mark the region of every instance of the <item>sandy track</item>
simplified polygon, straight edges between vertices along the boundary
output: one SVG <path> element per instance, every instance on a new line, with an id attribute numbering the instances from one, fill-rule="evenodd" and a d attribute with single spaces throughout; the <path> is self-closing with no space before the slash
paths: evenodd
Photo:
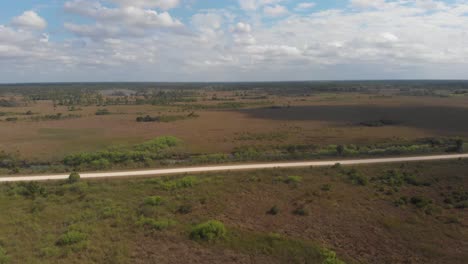
<path id="1" fill-rule="evenodd" d="M 312 167 L 331 166 L 337 163 L 344 165 L 376 164 L 381 163 L 409 162 L 443 160 L 464 158 L 468 158 L 468 154 L 455 154 L 453 155 L 441 155 L 425 156 L 403 157 L 381 158 L 368 159 L 346 160 L 313 161 L 305 162 L 270 163 L 217 166 L 191 167 L 182 168 L 160 169 L 143 170 L 112 172 L 90 173 L 81 173 L 81 179 L 94 178 L 134 177 L 141 176 L 152 176 L 176 174 L 209 172 L 222 171 L 249 170 L 276 168 Z M 8 177 L 0 177 L 0 182 L 42 181 L 67 179 L 69 175 L 67 174 L 59 174 L 57 175 L 20 176 Z"/>

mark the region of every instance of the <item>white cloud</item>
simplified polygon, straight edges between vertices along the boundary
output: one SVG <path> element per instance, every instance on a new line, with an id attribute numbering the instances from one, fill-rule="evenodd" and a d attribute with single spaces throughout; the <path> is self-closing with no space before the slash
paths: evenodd
<path id="1" fill-rule="evenodd" d="M 146 28 L 151 27 L 177 27 L 183 25 L 179 20 L 175 19 L 167 12 L 158 13 L 157 11 L 133 6 L 126 6 L 118 8 L 110 8 L 103 6 L 97 2 L 90 2 L 86 0 L 74 0 L 76 1 L 66 2 L 64 6 L 66 11 L 95 19 L 99 21 L 108 21 L 114 23 L 119 23 L 137 27 L 142 27 Z"/>
<path id="2" fill-rule="evenodd" d="M 382 32 L 381 36 L 383 39 L 389 42 L 396 42 L 400 39 L 398 37 L 391 33 L 387 32 L 383 33 Z"/>
<path id="3" fill-rule="evenodd" d="M 414 78 L 429 77 L 434 78 L 463 77 L 468 64 L 468 4 L 423 0 L 354 1 L 340 9 L 294 13 L 295 5 L 285 12 L 273 12 L 269 15 L 284 14 L 265 19 L 264 9 L 285 5 L 286 1 L 274 0 L 245 0 L 245 13 L 232 9 L 209 9 L 201 10 L 184 20 L 185 24 L 158 6 L 132 5 L 121 3 L 110 5 L 104 1 L 76 0 L 65 4 L 66 11 L 86 18 L 86 23 L 77 23 L 67 19 L 64 28 L 73 33 L 73 37 L 62 37 L 58 42 L 52 32 L 50 38 L 41 31 L 27 30 L 14 24 L 0 25 L 0 82 L 22 73 L 26 76 L 44 76 L 54 81 L 67 80 L 232 80 L 275 80 L 288 79 L 401 77 Z"/>
<path id="4" fill-rule="evenodd" d="M 385 6 L 386 5 L 386 1 L 384 0 L 351 0 L 350 2 L 353 7 L 362 8 L 381 8 Z"/>
<path id="5" fill-rule="evenodd" d="M 264 14 L 268 16 L 273 17 L 283 16 L 288 14 L 288 11 L 286 7 L 281 5 L 276 5 L 272 6 L 266 6 L 263 11 L 264 11 Z"/>
<path id="6" fill-rule="evenodd" d="M 107 0 L 116 3 L 122 6 L 132 6 L 150 8 L 159 8 L 165 10 L 167 10 L 178 7 L 180 4 L 180 0 Z"/>
<path id="7" fill-rule="evenodd" d="M 297 5 L 295 9 L 295 10 L 299 11 L 306 10 L 310 9 L 316 6 L 316 3 L 312 2 L 304 2 L 297 4 Z"/>
<path id="8" fill-rule="evenodd" d="M 29 29 L 36 30 L 42 30 L 46 28 L 47 26 L 47 22 L 35 12 L 33 11 L 25 11 L 23 14 L 17 17 L 13 18 L 11 24 L 16 27 Z"/>
<path id="9" fill-rule="evenodd" d="M 279 3 L 285 1 L 283 0 L 238 0 L 239 4 L 241 8 L 242 9 L 246 11 L 254 11 L 267 5 L 270 5 Z"/>

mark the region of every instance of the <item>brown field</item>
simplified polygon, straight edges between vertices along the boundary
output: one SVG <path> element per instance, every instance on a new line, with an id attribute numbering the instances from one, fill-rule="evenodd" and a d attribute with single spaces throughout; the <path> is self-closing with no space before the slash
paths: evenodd
<path id="1" fill-rule="evenodd" d="M 171 135 L 181 138 L 187 151 L 195 153 L 205 153 L 228 152 L 238 146 L 254 144 L 258 145 L 267 144 L 367 144 L 441 136 L 457 136 L 466 137 L 468 133 L 468 97 L 455 97 L 445 98 L 429 97 L 379 96 L 363 94 L 317 94 L 319 95 L 290 97 L 282 96 L 271 96 L 267 98 L 268 105 L 254 105 L 257 100 L 239 99 L 235 102 L 253 103 L 253 106 L 242 109 L 208 110 L 191 110 L 179 104 L 167 106 L 135 105 L 103 106 L 80 106 L 81 111 L 69 112 L 65 106 L 58 106 L 54 108 L 51 101 L 43 101 L 23 107 L 0 107 L 0 112 L 9 112 L 22 113 L 30 111 L 35 115 L 58 114 L 78 114 L 80 118 L 57 120 L 37 121 L 27 120 L 28 116 L 16 115 L 20 119 L 15 122 L 0 122 L 0 149 L 11 153 L 18 152 L 23 157 L 40 161 L 57 160 L 70 153 L 102 149 L 110 146 L 135 144 L 162 135 Z M 187 115 L 193 112 L 199 114 L 198 118 L 167 123 L 135 123 L 136 116 L 149 115 Z M 273 133 L 282 134 L 281 139 L 250 140 L 239 140 L 239 135 L 247 133 L 254 135 Z M 381 127 L 367 127 L 356 125 L 360 122 L 373 121 L 380 119 L 390 119 L 399 123 L 394 125 Z M 212 94 L 202 95 L 196 104 L 209 106 L 218 103 L 208 99 Z M 95 111 L 104 108 L 108 109 L 112 115 L 95 116 Z M 233 92 L 216 92 L 217 97 L 234 98 Z M 271 106 L 280 106 L 283 108 L 271 108 Z"/>

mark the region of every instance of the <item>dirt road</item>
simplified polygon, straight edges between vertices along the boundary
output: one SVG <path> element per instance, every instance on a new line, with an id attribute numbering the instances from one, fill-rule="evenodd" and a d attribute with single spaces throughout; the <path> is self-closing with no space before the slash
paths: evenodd
<path id="1" fill-rule="evenodd" d="M 346 160 L 314 161 L 304 162 L 271 163 L 235 165 L 217 166 L 193 167 L 162 169 L 140 170 L 115 172 L 85 173 L 81 174 L 81 179 L 94 178 L 134 177 L 139 176 L 152 176 L 176 174 L 222 171 L 249 170 L 261 169 L 278 168 L 310 167 L 329 166 L 339 163 L 342 165 L 355 165 L 366 164 L 389 163 L 403 162 L 426 161 L 443 160 L 464 158 L 468 158 L 468 154 L 456 154 L 452 155 L 442 155 L 426 156 L 404 157 L 382 158 L 368 159 Z M 62 174 L 58 175 L 19 176 L 7 177 L 0 177 L 0 182 L 42 181 L 55 180 L 62 180 L 68 178 L 68 174 Z"/>

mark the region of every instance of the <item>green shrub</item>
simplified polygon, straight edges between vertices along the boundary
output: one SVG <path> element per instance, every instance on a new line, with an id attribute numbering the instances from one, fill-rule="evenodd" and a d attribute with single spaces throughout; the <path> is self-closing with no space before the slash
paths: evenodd
<path id="1" fill-rule="evenodd" d="M 309 214 L 306 208 L 302 206 L 297 208 L 293 211 L 293 214 L 303 216 L 307 216 Z"/>
<path id="2" fill-rule="evenodd" d="M 225 227 L 223 223 L 219 221 L 215 220 L 211 220 L 206 222 L 195 226 L 192 230 L 190 234 L 190 238 L 194 240 L 209 241 L 214 241 L 225 237 L 227 232 Z"/>
<path id="3" fill-rule="evenodd" d="M 192 212 L 192 205 L 186 204 L 188 205 L 183 205 L 179 206 L 179 207 L 177 211 L 178 213 L 183 214 L 188 214 Z"/>
<path id="4" fill-rule="evenodd" d="M 7 255 L 6 251 L 0 246 L 0 264 L 5 264 L 9 263 L 10 258 Z"/>
<path id="5" fill-rule="evenodd" d="M 174 190 L 178 189 L 189 188 L 194 186 L 199 183 L 199 179 L 197 177 L 193 176 L 188 176 L 178 179 L 176 179 L 164 181 L 161 180 L 157 182 L 162 189 L 169 190 Z"/>
<path id="6" fill-rule="evenodd" d="M 276 205 L 274 206 L 267 211 L 267 214 L 273 215 L 277 215 L 279 213 L 279 209 Z"/>
<path id="7" fill-rule="evenodd" d="M 172 220 L 166 219 L 161 219 L 157 220 L 152 218 L 143 217 L 143 215 L 137 222 L 138 225 L 143 226 L 147 228 L 155 230 L 160 231 L 164 230 L 176 224 L 176 222 Z"/>
<path id="8" fill-rule="evenodd" d="M 338 259 L 335 252 L 327 249 L 322 249 L 321 253 L 324 258 L 322 264 L 345 264 L 344 262 Z"/>
<path id="9" fill-rule="evenodd" d="M 18 184 L 16 188 L 15 187 L 13 191 L 17 194 L 27 197 L 33 198 L 34 199 L 39 196 L 43 197 L 47 197 L 47 191 L 43 186 L 36 182 L 31 182 L 25 183 L 23 182 Z"/>
<path id="10" fill-rule="evenodd" d="M 330 191 L 332 188 L 331 184 L 325 184 L 321 186 L 321 190 L 324 191 Z"/>
<path id="11" fill-rule="evenodd" d="M 351 182 L 356 185 L 366 186 L 368 183 L 368 179 L 364 176 L 360 174 L 357 170 L 353 169 L 351 169 L 351 170 L 347 172 L 348 177 Z"/>
<path id="12" fill-rule="evenodd" d="M 146 205 L 154 206 L 158 206 L 164 203 L 164 199 L 160 196 L 153 196 L 145 198 L 144 203 Z"/>
<path id="13" fill-rule="evenodd" d="M 68 183 L 72 184 L 78 182 L 80 179 L 80 174 L 76 172 L 72 172 L 69 176 L 68 179 Z"/>
<path id="14" fill-rule="evenodd" d="M 401 207 L 407 205 L 408 203 L 408 198 L 406 197 L 400 197 L 400 198 L 394 201 L 394 205 L 397 207 Z"/>
<path id="15" fill-rule="evenodd" d="M 107 109 L 98 109 L 95 114 L 96 115 L 109 115 L 111 114 L 109 110 Z"/>
<path id="16" fill-rule="evenodd" d="M 424 197 L 419 196 L 415 196 L 411 198 L 410 202 L 416 206 L 418 208 L 423 208 L 432 203 L 432 200 L 428 199 Z"/>
<path id="17" fill-rule="evenodd" d="M 285 183 L 290 184 L 297 184 L 302 182 L 302 177 L 298 176 L 288 176 L 287 178 L 286 176 Z"/>
<path id="18" fill-rule="evenodd" d="M 287 183 L 285 184 L 297 185 L 302 182 L 302 177 L 298 176 L 286 176 L 288 177 L 277 176 L 279 177 L 275 177 L 275 181 L 280 182 Z"/>
<path id="19" fill-rule="evenodd" d="M 57 243 L 58 246 L 66 246 L 76 244 L 86 240 L 87 239 L 87 235 L 81 232 L 72 230 L 73 231 L 69 231 L 61 236 L 58 240 Z"/>

